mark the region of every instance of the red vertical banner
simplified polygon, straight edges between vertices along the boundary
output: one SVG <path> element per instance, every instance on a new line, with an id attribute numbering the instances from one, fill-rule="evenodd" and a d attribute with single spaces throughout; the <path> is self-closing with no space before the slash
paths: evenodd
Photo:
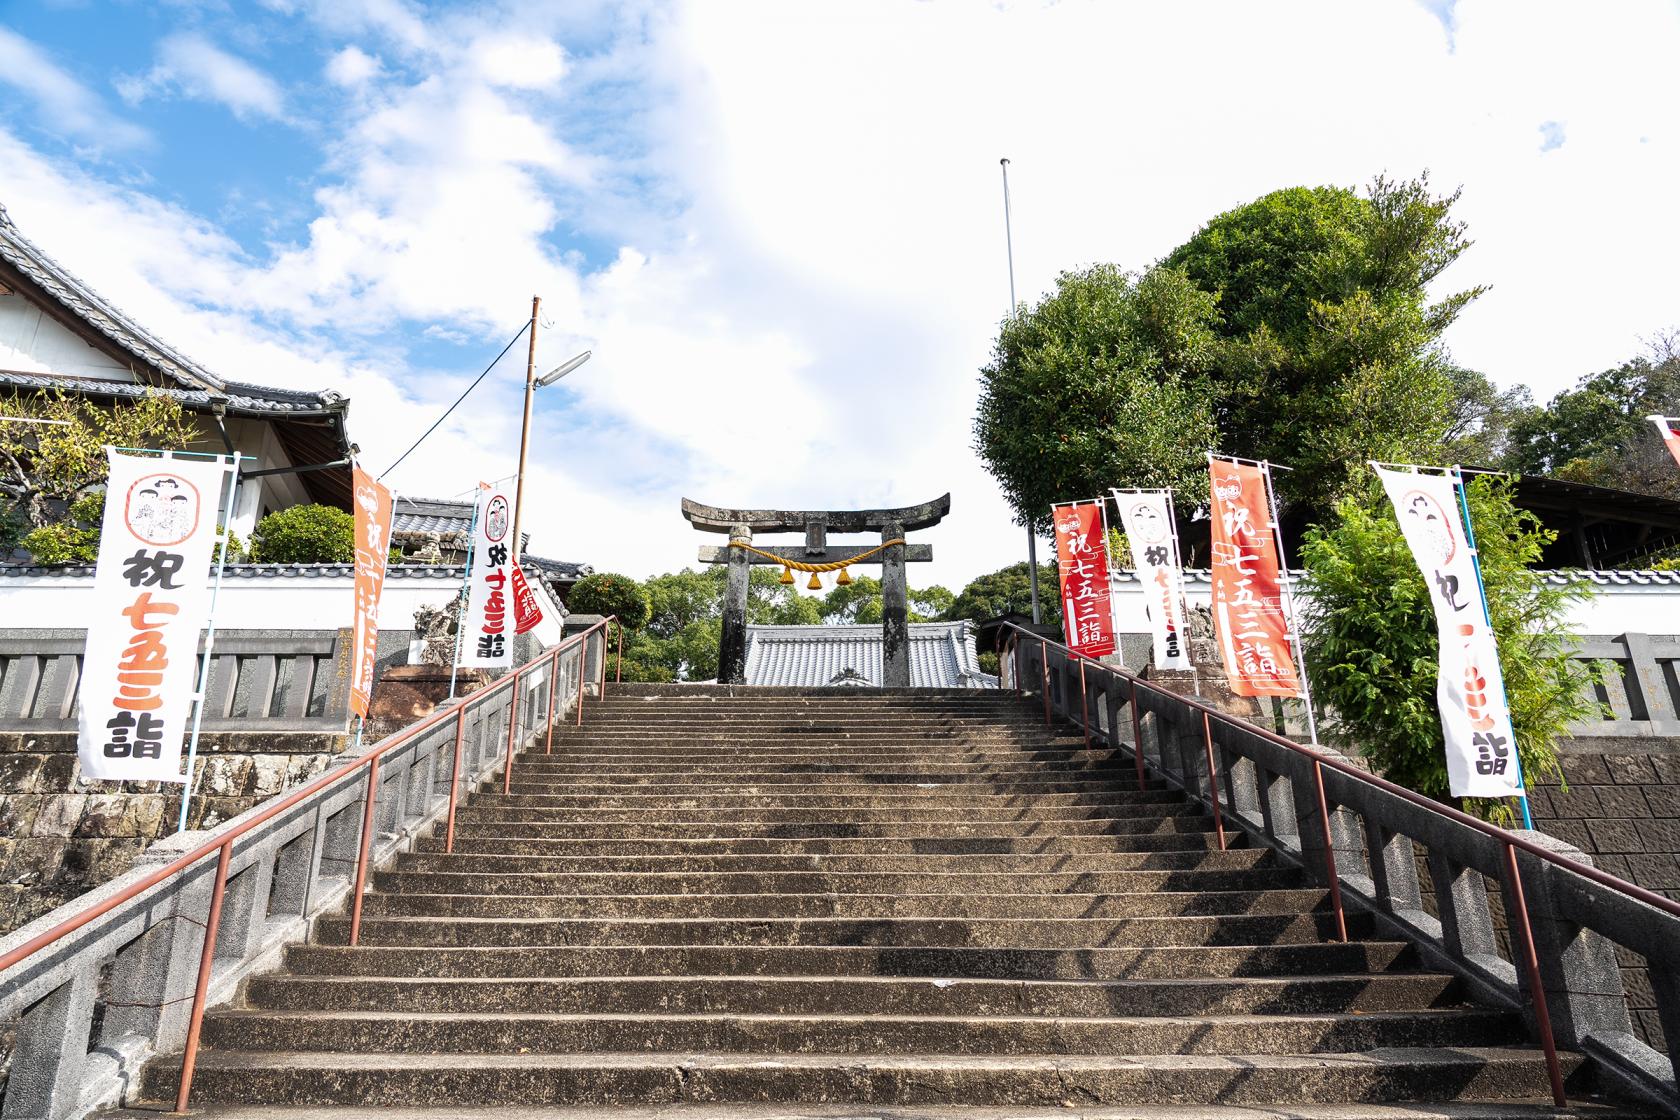
<path id="1" fill-rule="evenodd" d="M 1116 640 L 1112 610 L 1108 552 L 1104 533 L 1101 502 L 1052 507 L 1052 518 L 1056 541 L 1066 644 L 1075 651 L 1093 658 L 1116 652 Z"/>
<path id="2" fill-rule="evenodd" d="M 525 634 L 536 628 L 542 621 L 544 616 L 535 596 L 525 577 L 522 563 L 516 563 L 512 569 L 511 585 L 515 619 L 515 634 Z"/>
<path id="3" fill-rule="evenodd" d="M 1675 424 L 1680 418 L 1653 415 L 1649 417 L 1657 426 L 1668 449 L 1678 464 L 1680 464 L 1680 430 L 1675 429 Z"/>
<path id="4" fill-rule="evenodd" d="M 365 718 L 368 712 L 376 660 L 380 602 L 390 546 L 393 506 L 392 493 L 358 466 L 353 471 L 355 556 L 352 667 L 350 691 L 350 709 L 356 716 Z"/>
<path id="5" fill-rule="evenodd" d="M 1300 696 L 1300 688 L 1291 654 L 1290 626 L 1283 604 L 1277 538 L 1271 521 L 1267 474 L 1261 467 L 1214 458 L 1209 462 L 1212 496 L 1212 603 L 1215 627 L 1232 691 L 1239 696 Z"/>

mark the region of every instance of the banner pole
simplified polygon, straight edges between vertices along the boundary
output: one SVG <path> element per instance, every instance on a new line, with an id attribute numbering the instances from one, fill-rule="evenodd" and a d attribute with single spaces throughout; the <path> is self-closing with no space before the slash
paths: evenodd
<path id="1" fill-rule="evenodd" d="M 1456 464 L 1451 470 L 1466 534 L 1466 540 L 1476 575 L 1479 595 L 1489 633 L 1494 642 L 1495 653 L 1497 658 L 1497 636 L 1492 625 L 1479 556 L 1479 550 L 1471 521 L 1466 489 L 1460 469 Z M 1531 831 L 1534 827 L 1518 748 L 1513 727 L 1512 757 L 1519 786 L 1523 792 L 1518 796 L 1524 828 Z M 1510 710 L 1501 667 L 1499 675 L 1500 699 L 1508 717 Z"/>
<path id="2" fill-rule="evenodd" d="M 469 594 L 473 563 L 479 502 L 482 492 L 475 497 L 467 537 L 467 549 L 463 579 L 460 597 L 461 610 L 457 618 L 457 634 L 451 668 L 449 699 L 455 699 L 456 683 L 462 639 L 464 634 L 465 611 Z"/>
<path id="3" fill-rule="evenodd" d="M 204 704 L 213 657 L 216 606 L 226 565 L 232 529 L 231 524 L 239 472 L 238 468 L 239 458 L 235 456 L 224 456 L 228 479 L 221 537 L 215 542 L 217 563 L 211 593 L 204 646 L 193 703 L 193 714 L 178 823 L 178 833 L 186 831 L 194 778 Z"/>
<path id="4" fill-rule="evenodd" d="M 1196 667 L 1192 652 L 1187 595 L 1176 517 L 1176 505 L 1172 487 L 1161 488 L 1167 505 L 1173 565 L 1179 576 L 1179 593 L 1177 606 L 1183 626 L 1181 637 L 1186 658 L 1189 662 L 1194 694 L 1200 698 L 1200 674 Z"/>
<path id="5" fill-rule="evenodd" d="M 1286 556 L 1277 501 L 1271 475 L 1272 465 L 1266 460 L 1259 464 L 1264 478 L 1271 515 L 1274 543 L 1277 550 L 1282 585 L 1289 615 L 1293 642 L 1308 726 L 1310 743 L 1315 747 L 1319 745 L 1313 704 L 1311 696 L 1309 678 L 1305 661 L 1300 622 L 1293 594 L 1292 581 Z"/>

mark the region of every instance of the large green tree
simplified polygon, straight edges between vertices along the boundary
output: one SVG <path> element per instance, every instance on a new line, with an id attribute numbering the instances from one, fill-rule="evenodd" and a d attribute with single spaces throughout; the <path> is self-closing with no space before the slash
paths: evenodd
<path id="1" fill-rule="evenodd" d="M 1107 264 L 1061 275 L 1055 291 L 1034 308 L 1006 319 L 985 369 L 974 427 L 975 447 L 1002 488 L 1019 524 L 1044 528 L 1054 502 L 1094 496 L 1115 485 L 1194 487 L 1205 474 L 1204 451 L 1215 442 L 1212 402 L 1205 375 L 1214 358 L 1217 316 L 1214 296 L 1191 285 L 1181 270 L 1157 269 L 1138 277 Z"/>
<path id="2" fill-rule="evenodd" d="M 1532 408 L 1513 422 L 1505 458 L 1506 468 L 1523 473 L 1553 475 L 1569 480 L 1680 498 L 1680 474 L 1647 416 L 1680 414 L 1680 339 L 1661 340 L 1651 354 L 1581 379 L 1574 388 L 1555 395 L 1544 407 Z"/>
<path id="3" fill-rule="evenodd" d="M 1279 481 L 1284 495 L 1323 513 L 1366 472 L 1366 459 L 1435 461 L 1452 441 L 1477 434 L 1492 412 L 1476 405 L 1490 396 L 1484 378 L 1454 366 L 1440 339 L 1464 308 L 1486 290 L 1475 286 L 1433 299 L 1429 287 L 1470 245 L 1464 224 L 1451 216 L 1459 194 L 1436 195 L 1424 178 L 1400 182 L 1378 177 L 1363 196 L 1339 187 L 1289 187 L 1218 216 L 1166 257 L 1164 263 L 1219 300 L 1213 328 L 1219 339 L 1211 372 L 1219 445 L 1225 452 L 1287 464 L 1295 470 Z"/>
<path id="4" fill-rule="evenodd" d="M 956 596 L 943 617 L 949 619 L 964 619 L 980 622 L 1012 613 L 1030 616 L 1031 598 L 1028 564 L 1023 561 L 997 571 L 979 576 L 969 582 Z M 1041 618 L 1046 624 L 1059 625 L 1061 620 L 1057 570 L 1054 563 L 1039 564 Z"/>

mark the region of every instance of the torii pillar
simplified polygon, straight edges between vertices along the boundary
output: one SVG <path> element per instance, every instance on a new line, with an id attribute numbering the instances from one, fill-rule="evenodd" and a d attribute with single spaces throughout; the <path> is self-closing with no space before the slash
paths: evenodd
<path id="1" fill-rule="evenodd" d="M 703 546 L 698 553 L 700 562 L 728 564 L 719 659 L 719 683 L 742 683 L 745 677 L 746 619 L 750 567 L 754 564 L 771 565 L 783 560 L 822 564 L 854 560 L 876 546 L 831 546 L 826 539 L 829 532 L 850 533 L 879 532 L 883 543 L 902 539 L 906 533 L 937 525 L 950 510 L 950 493 L 933 501 L 906 508 L 854 511 L 739 510 L 705 505 L 683 498 L 682 515 L 700 530 L 728 534 L 731 546 Z M 906 563 L 932 561 L 931 545 L 896 544 L 856 562 L 882 564 L 883 628 L 883 687 L 910 687 Z M 753 533 L 805 533 L 804 545 L 762 547 L 763 557 L 733 544 L 753 544 Z"/>

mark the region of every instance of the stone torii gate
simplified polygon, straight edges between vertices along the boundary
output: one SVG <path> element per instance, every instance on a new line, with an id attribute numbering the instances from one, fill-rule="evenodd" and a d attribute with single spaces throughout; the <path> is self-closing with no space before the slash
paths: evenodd
<path id="1" fill-rule="evenodd" d="M 728 565 L 720 644 L 719 683 L 743 683 L 745 675 L 747 602 L 750 566 L 785 563 L 827 564 L 849 562 L 882 564 L 883 630 L 883 687 L 910 687 L 906 562 L 931 562 L 931 545 L 902 543 L 905 533 L 937 525 L 950 510 L 950 493 L 933 501 L 895 509 L 844 511 L 737 510 L 705 505 L 683 498 L 682 515 L 701 531 L 729 534 L 730 546 L 701 546 L 700 562 Z M 884 547 L 829 545 L 827 533 L 879 532 Z M 764 547 L 753 546 L 753 533 L 804 533 L 804 545 Z M 756 553 L 738 545 L 758 547 Z"/>

